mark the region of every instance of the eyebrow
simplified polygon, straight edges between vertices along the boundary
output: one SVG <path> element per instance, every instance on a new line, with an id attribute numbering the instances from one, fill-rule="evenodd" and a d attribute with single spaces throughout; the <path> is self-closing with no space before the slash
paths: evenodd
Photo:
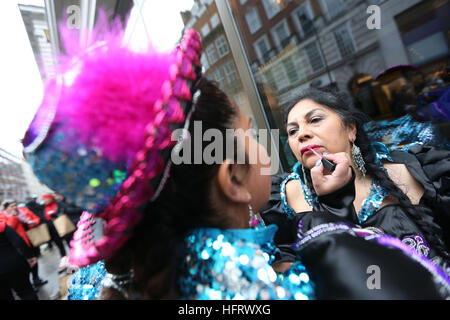
<path id="1" fill-rule="evenodd" d="M 304 117 L 307 118 L 308 118 L 316 111 L 321 111 L 321 109 L 320 108 L 317 108 L 313 109 L 306 113 Z M 286 125 L 289 126 L 294 126 L 298 124 L 295 122 L 290 122 Z"/>

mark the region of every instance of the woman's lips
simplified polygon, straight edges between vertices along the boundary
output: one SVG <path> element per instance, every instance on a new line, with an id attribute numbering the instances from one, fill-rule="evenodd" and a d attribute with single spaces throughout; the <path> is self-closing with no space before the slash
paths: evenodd
<path id="1" fill-rule="evenodd" d="M 313 152 L 309 149 L 313 149 L 315 150 L 320 148 L 323 146 L 315 145 L 309 145 L 311 146 L 307 146 L 301 149 L 301 154 L 304 155 L 312 154 Z"/>

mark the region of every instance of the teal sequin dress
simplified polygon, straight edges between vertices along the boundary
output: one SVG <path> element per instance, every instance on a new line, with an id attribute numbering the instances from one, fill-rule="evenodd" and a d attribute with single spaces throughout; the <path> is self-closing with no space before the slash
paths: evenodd
<path id="1" fill-rule="evenodd" d="M 285 274 L 277 274 L 271 266 L 278 249 L 274 245 L 273 238 L 278 228 L 274 225 L 255 229 L 231 229 L 225 230 L 205 228 L 194 230 L 185 238 L 184 247 L 186 253 L 180 269 L 179 289 L 183 299 L 218 300 L 247 299 L 251 300 L 282 299 L 308 300 L 314 298 L 314 289 L 304 266 L 298 260 Z"/>
<path id="2" fill-rule="evenodd" d="M 286 273 L 278 274 L 270 267 L 278 251 L 273 242 L 274 236 L 278 228 L 274 224 L 266 227 L 258 227 L 254 229 L 229 229 L 225 230 L 210 228 L 203 228 L 192 230 L 185 238 L 180 251 L 182 255 L 179 267 L 179 275 L 178 287 L 181 299 L 216 300 L 246 299 L 250 300 L 285 299 L 305 300 L 314 299 L 314 287 L 306 270 L 302 263 L 298 260 Z M 69 291 L 69 300 L 87 300 L 98 299 L 101 288 L 101 280 L 106 274 L 103 263 L 99 262 L 94 265 L 82 268 L 72 276 L 72 285 Z"/>

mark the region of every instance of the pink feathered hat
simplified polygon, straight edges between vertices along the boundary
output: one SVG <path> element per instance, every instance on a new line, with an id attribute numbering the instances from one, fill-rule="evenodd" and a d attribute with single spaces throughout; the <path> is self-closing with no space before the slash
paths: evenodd
<path id="1" fill-rule="evenodd" d="M 102 41 L 93 43 L 86 49 L 80 50 L 69 59 L 64 59 L 56 76 L 45 85 L 44 99 L 23 139 L 24 153 L 39 179 L 54 190 L 87 210 L 82 214 L 71 244 L 70 263 L 82 267 L 110 257 L 130 238 L 130 229 L 140 221 L 142 214 L 137 208 L 158 195 L 163 187 L 169 173 L 171 148 L 178 142 L 171 140 L 172 131 L 183 126 L 195 104 L 193 97 L 196 82 L 201 75 L 200 57 L 201 53 L 201 39 L 195 30 L 186 30 L 180 44 L 173 51 L 162 53 L 151 48 L 142 53 L 136 53 L 123 44 L 123 32 L 102 34 Z M 103 222 L 103 236 L 98 240 L 93 238 L 94 218 L 101 218 Z"/>

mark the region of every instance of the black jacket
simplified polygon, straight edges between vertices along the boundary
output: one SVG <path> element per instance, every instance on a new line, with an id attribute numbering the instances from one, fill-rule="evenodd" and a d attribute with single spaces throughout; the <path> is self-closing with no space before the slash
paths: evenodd
<path id="1" fill-rule="evenodd" d="M 31 258 L 35 255 L 32 250 L 25 242 L 15 231 L 14 229 L 6 225 L 6 228 L 0 234 L 0 274 L 7 274 L 15 270 L 20 269 L 26 269 L 30 267 L 25 259 Z"/>

